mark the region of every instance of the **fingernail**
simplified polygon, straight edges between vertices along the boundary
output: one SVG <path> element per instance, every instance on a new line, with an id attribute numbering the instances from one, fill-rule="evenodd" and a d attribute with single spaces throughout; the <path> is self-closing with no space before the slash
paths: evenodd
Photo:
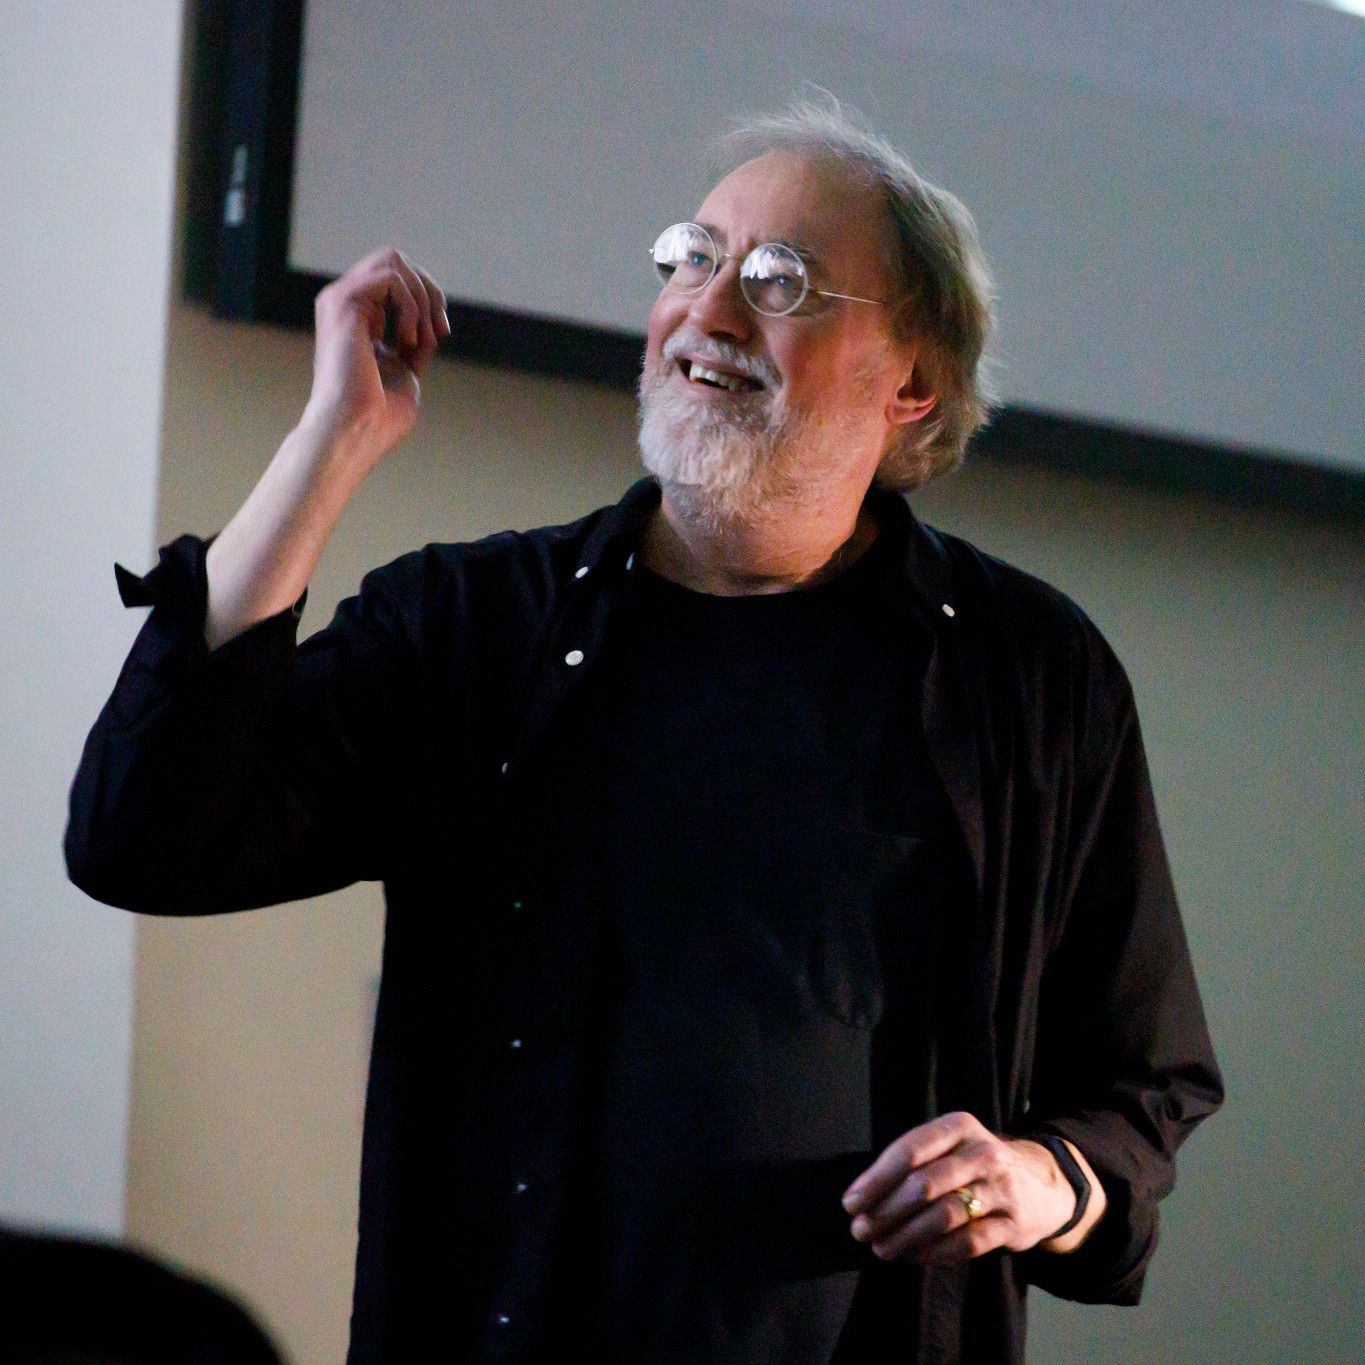
<path id="1" fill-rule="evenodd" d="M 864 1207 L 863 1191 L 852 1189 L 845 1193 L 842 1199 L 843 1208 L 850 1214 L 856 1213 Z"/>
<path id="2" fill-rule="evenodd" d="M 864 1240 L 870 1231 L 871 1226 L 870 1221 L 864 1216 L 860 1215 L 853 1220 L 851 1227 L 851 1232 L 855 1239 L 860 1240 Z"/>

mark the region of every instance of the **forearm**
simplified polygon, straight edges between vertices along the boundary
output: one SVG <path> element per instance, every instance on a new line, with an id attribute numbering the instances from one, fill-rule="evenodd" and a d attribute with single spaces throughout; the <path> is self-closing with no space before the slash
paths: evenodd
<path id="1" fill-rule="evenodd" d="M 253 625 L 290 607 L 303 593 L 346 504 L 373 461 L 363 458 L 363 434 L 337 433 L 324 422 L 305 419 L 288 436 L 242 507 L 209 546 L 206 559 L 207 599 L 204 633 L 209 650 L 215 649 Z"/>

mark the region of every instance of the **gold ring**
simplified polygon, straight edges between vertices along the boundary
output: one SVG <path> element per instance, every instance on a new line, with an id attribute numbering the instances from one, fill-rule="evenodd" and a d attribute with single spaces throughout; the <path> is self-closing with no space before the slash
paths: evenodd
<path id="1" fill-rule="evenodd" d="M 968 1216 L 969 1220 L 974 1220 L 982 1215 L 984 1211 L 984 1206 L 979 1198 L 971 1192 L 970 1187 L 962 1187 L 952 1191 L 953 1195 L 960 1201 Z"/>

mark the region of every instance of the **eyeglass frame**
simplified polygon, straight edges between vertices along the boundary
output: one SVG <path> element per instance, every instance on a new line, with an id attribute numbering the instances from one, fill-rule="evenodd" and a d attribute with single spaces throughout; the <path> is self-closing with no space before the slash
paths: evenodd
<path id="1" fill-rule="evenodd" d="M 775 241 L 759 243 L 741 257 L 733 253 L 719 251 L 715 238 L 705 226 L 692 220 L 681 220 L 662 230 L 647 251 L 663 287 L 683 297 L 694 297 L 700 294 L 713 282 L 724 260 L 733 259 L 740 261 L 740 293 L 748 307 L 757 315 L 774 318 L 790 316 L 806 299 L 809 294 L 848 301 L 862 302 L 886 308 L 892 307 L 888 302 L 821 289 L 814 287 L 807 267 L 799 252 L 787 243 Z M 776 248 L 790 253 L 802 266 L 803 291 L 791 306 L 778 313 L 767 312 L 755 306 L 743 289 L 743 265 L 751 256 L 766 248 Z M 713 247 L 711 272 L 702 283 L 691 289 L 676 288 L 660 274 L 658 261 L 654 253 L 660 241 L 670 232 L 684 227 L 697 229 Z"/>

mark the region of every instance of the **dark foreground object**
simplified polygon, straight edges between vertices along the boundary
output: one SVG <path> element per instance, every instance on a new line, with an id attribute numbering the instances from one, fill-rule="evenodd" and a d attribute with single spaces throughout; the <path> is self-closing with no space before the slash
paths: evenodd
<path id="1" fill-rule="evenodd" d="M 218 1290 L 177 1273 L 141 1254 L 100 1242 L 22 1232 L 0 1227 L 0 1359 L 8 1365 L 211 1365 L 281 1365 L 281 1359 L 267 1337 L 243 1309 Z"/>

